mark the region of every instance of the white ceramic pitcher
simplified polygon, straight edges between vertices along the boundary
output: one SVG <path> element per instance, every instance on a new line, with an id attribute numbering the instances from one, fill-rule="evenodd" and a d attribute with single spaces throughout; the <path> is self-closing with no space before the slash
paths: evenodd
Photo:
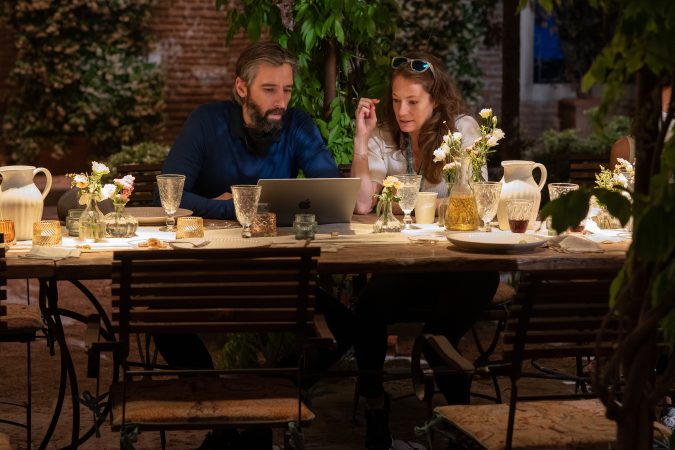
<path id="1" fill-rule="evenodd" d="M 508 220 L 506 206 L 506 201 L 513 199 L 527 199 L 533 201 L 533 206 L 528 228 L 530 229 L 534 228 L 538 212 L 541 199 L 541 190 L 546 183 L 547 175 L 547 171 L 544 165 L 532 161 L 514 160 L 508 160 L 501 163 L 504 169 L 504 176 L 501 181 L 503 185 L 500 197 L 497 215 L 500 229 L 505 230 L 510 230 Z M 532 171 L 539 168 L 541 172 L 541 179 L 538 185 L 532 176 Z"/>
<path id="2" fill-rule="evenodd" d="M 52 176 L 48 169 L 40 167 L 15 165 L 0 167 L 0 175 L 2 175 L 2 184 L 0 184 L 0 218 L 5 219 L 10 219 L 14 221 L 16 237 L 17 240 L 32 240 L 32 229 L 33 223 L 41 220 L 42 216 L 44 199 L 49 193 L 52 183 Z M 36 174 L 42 172 L 46 177 L 46 184 L 44 189 L 41 193 L 33 181 Z"/>

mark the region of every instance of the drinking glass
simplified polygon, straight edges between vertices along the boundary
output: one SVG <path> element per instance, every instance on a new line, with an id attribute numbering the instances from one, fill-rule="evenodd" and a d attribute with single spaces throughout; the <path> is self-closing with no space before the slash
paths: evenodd
<path id="1" fill-rule="evenodd" d="M 499 203 L 502 186 L 502 182 L 477 182 L 472 184 L 477 207 L 478 214 L 483 223 L 483 231 L 488 232 L 492 231 L 488 223 L 495 217 Z"/>
<path id="2" fill-rule="evenodd" d="M 549 183 L 548 186 L 549 193 L 549 197 L 551 201 L 555 200 L 568 193 L 579 189 L 579 185 L 574 183 Z M 576 227 L 574 227 L 572 231 L 579 232 L 583 231 L 585 227 L 585 220 Z M 550 216 L 546 220 L 546 225 L 548 230 L 552 230 L 552 220 Z"/>
<path id="3" fill-rule="evenodd" d="M 235 209 L 236 218 L 243 227 L 242 234 L 243 239 L 252 237 L 250 227 L 257 214 L 257 209 L 262 187 L 258 185 L 233 185 L 231 188 Z"/>
<path id="4" fill-rule="evenodd" d="M 10 244 L 14 242 L 15 236 L 15 230 L 14 221 L 9 219 L 0 220 L 0 231 L 4 236 L 4 244 Z"/>
<path id="5" fill-rule="evenodd" d="M 419 192 L 417 198 L 415 205 L 415 222 L 418 224 L 430 224 L 434 223 L 436 208 L 436 201 L 438 193 L 436 192 Z"/>
<path id="6" fill-rule="evenodd" d="M 161 174 L 156 177 L 159 191 L 161 204 L 167 215 L 165 226 L 158 229 L 161 231 L 176 231 L 174 216 L 180 204 L 182 196 L 185 179 L 185 175 L 177 174 Z"/>
<path id="7" fill-rule="evenodd" d="M 33 227 L 32 244 L 36 246 L 53 246 L 61 244 L 62 240 L 62 232 L 60 222 L 57 220 L 41 220 L 41 221 L 33 223 Z"/>
<path id="8" fill-rule="evenodd" d="M 534 201 L 530 200 L 523 200 L 519 199 L 517 200 L 510 200 L 506 202 L 508 220 L 510 229 L 512 233 L 525 233 L 527 229 Z"/>
<path id="9" fill-rule="evenodd" d="M 401 183 L 401 187 L 396 192 L 396 196 L 400 198 L 399 202 L 399 206 L 404 213 L 404 217 L 403 221 L 404 225 L 404 229 L 412 229 L 412 222 L 411 213 L 414 208 L 419 190 L 422 177 L 421 175 L 416 175 L 400 174 L 395 176 Z"/>
<path id="10" fill-rule="evenodd" d="M 203 217 L 192 216 L 190 217 L 180 217 L 177 219 L 176 230 L 176 239 L 191 238 L 203 238 L 204 234 Z"/>

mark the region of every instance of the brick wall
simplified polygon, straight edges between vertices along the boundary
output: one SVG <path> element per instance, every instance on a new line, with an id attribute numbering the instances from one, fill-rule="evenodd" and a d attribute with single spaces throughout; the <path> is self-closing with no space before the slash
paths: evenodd
<path id="1" fill-rule="evenodd" d="M 163 6 L 158 7 L 153 19 L 151 27 L 156 37 L 150 56 L 152 60 L 159 63 L 165 78 L 166 124 L 165 140 L 169 142 L 173 141 L 190 112 L 198 105 L 209 101 L 230 99 L 233 82 L 234 66 L 240 52 L 249 42 L 242 36 L 235 37 L 229 45 L 226 44 L 227 25 L 224 11 L 216 11 L 213 0 L 175 0 L 171 2 L 161 2 Z"/>

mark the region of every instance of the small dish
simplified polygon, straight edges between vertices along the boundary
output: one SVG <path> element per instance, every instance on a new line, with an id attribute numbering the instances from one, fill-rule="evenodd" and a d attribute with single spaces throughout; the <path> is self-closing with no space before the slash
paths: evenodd
<path id="1" fill-rule="evenodd" d="M 139 239 L 134 239 L 129 241 L 128 244 L 134 248 L 139 249 L 147 249 L 151 250 L 164 249 L 169 249 L 170 247 L 169 243 L 165 240 L 149 237 L 151 238 Z"/>

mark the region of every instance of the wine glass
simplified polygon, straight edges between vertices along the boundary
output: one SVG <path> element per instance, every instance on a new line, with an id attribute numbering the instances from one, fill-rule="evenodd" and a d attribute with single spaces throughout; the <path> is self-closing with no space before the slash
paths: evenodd
<path id="1" fill-rule="evenodd" d="M 473 191 L 475 197 L 478 214 L 483 223 L 483 231 L 490 232 L 491 230 L 489 224 L 496 214 L 499 202 L 502 186 L 502 182 L 477 182 L 472 184 Z"/>
<path id="2" fill-rule="evenodd" d="M 414 208 L 419 190 L 422 177 L 421 175 L 414 175 L 400 174 L 395 176 L 401 183 L 401 187 L 396 192 L 396 196 L 400 198 L 399 202 L 399 206 L 404 213 L 404 217 L 403 221 L 404 225 L 404 229 L 408 230 L 412 229 L 412 222 L 411 213 Z"/>
<path id="3" fill-rule="evenodd" d="M 233 185 L 231 188 L 235 209 L 236 218 L 243 228 L 242 233 L 242 238 L 248 238 L 252 237 L 250 227 L 257 214 L 257 209 L 262 187 L 258 185 Z"/>
<path id="4" fill-rule="evenodd" d="M 167 215 L 166 224 L 158 230 L 162 231 L 176 231 L 174 216 L 180 204 L 182 196 L 185 179 L 185 175 L 177 174 L 162 174 L 156 176 L 157 183 L 160 197 L 161 204 Z"/>

